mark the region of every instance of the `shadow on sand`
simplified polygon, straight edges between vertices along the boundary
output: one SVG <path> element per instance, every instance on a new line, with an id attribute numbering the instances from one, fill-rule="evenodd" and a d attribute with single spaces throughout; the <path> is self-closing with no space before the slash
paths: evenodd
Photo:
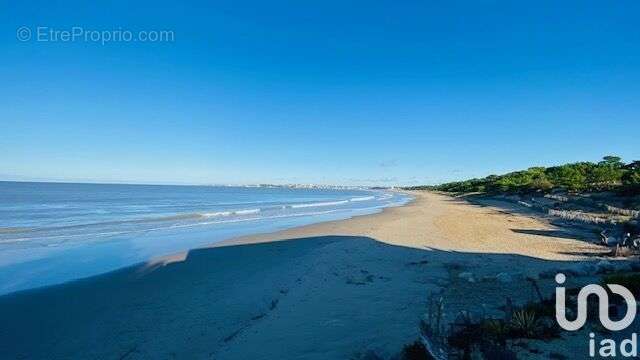
<path id="1" fill-rule="evenodd" d="M 556 238 L 560 238 L 576 240 L 584 240 L 582 237 L 572 232 L 561 230 L 543 230 L 521 229 L 510 229 L 516 233 L 533 235 L 549 237 Z"/>
<path id="2" fill-rule="evenodd" d="M 152 269 L 140 265 L 69 283 L 0 296 L 0 358 L 56 359 L 67 358 L 133 359 L 150 358 L 280 359 L 344 359 L 356 352 L 371 349 L 387 356 L 418 337 L 417 321 L 425 311 L 428 294 L 446 287 L 451 275 L 451 264 L 477 272 L 519 270 L 554 268 L 558 263 L 517 255 L 463 253 L 389 245 L 368 237 L 325 236 L 264 243 L 193 250 L 182 260 Z M 477 296 L 484 304 L 502 304 L 503 298 L 479 291 L 475 294 L 461 294 L 460 298 Z M 522 291 L 519 284 L 511 284 L 515 291 Z"/>

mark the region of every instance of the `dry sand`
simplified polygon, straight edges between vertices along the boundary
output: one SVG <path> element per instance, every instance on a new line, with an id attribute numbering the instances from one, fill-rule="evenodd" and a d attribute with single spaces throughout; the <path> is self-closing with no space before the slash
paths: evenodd
<path id="1" fill-rule="evenodd" d="M 347 359 L 359 353 L 374 351 L 383 356 L 391 356 L 418 336 L 417 321 L 424 312 L 429 293 L 443 291 L 456 295 L 449 309 L 451 313 L 470 304 L 482 302 L 497 306 L 506 292 L 528 293 L 517 283 L 500 285 L 488 282 L 471 294 L 455 274 L 466 269 L 478 277 L 516 271 L 531 274 L 565 265 L 600 251 L 598 247 L 574 238 L 576 234 L 555 228 L 543 219 L 505 212 L 504 208 L 469 204 L 460 199 L 429 193 L 415 193 L 416 200 L 407 206 L 389 209 L 379 214 L 304 227 L 276 233 L 229 240 L 212 247 L 79 281 L 0 297 L 0 358 L 95 359 Z"/>
<path id="2" fill-rule="evenodd" d="M 534 214 L 526 215 L 525 210 L 513 207 L 506 203 L 486 201 L 481 204 L 472 204 L 463 199 L 430 192 L 413 191 L 414 201 L 407 206 L 385 209 L 382 213 L 340 221 L 316 224 L 270 234 L 251 236 L 225 241 L 214 246 L 220 246 L 266 242 L 287 239 L 329 235 L 366 236 L 388 244 L 423 249 L 434 249 L 450 251 L 502 254 L 516 254 L 551 260 L 578 260 L 590 255 L 601 253 L 603 248 L 576 239 L 585 236 L 574 230 L 559 230 L 544 219 Z"/>

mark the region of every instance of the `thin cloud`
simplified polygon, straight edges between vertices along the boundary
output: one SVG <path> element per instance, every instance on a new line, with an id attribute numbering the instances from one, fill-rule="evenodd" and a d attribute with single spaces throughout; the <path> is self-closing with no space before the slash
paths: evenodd
<path id="1" fill-rule="evenodd" d="M 398 166 L 398 160 L 396 159 L 390 159 L 392 160 L 383 161 L 379 163 L 378 164 L 379 167 L 386 168 L 394 167 Z"/>

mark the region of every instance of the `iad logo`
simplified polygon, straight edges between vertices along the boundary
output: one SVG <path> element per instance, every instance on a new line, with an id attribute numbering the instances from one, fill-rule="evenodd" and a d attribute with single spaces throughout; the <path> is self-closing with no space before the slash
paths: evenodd
<path id="1" fill-rule="evenodd" d="M 564 329 L 568 331 L 574 331 L 579 329 L 586 324 L 587 316 L 587 298 L 591 295 L 596 295 L 598 299 L 599 318 L 602 326 L 611 331 L 619 331 L 628 328 L 634 320 L 636 315 L 637 306 L 635 298 L 629 290 L 621 285 L 611 284 L 606 285 L 612 293 L 623 297 L 627 306 L 627 311 L 625 315 L 621 320 L 613 321 L 609 318 L 609 299 L 607 291 L 602 286 L 591 284 L 584 287 L 579 291 L 577 299 L 577 316 L 575 320 L 571 321 L 566 318 L 566 296 L 564 287 L 556 287 L 556 318 L 559 325 Z M 637 333 L 632 333 L 630 338 L 619 341 L 619 345 L 614 339 L 603 339 L 600 341 L 595 340 L 595 335 L 593 332 L 589 334 L 589 356 L 593 358 L 598 355 L 603 358 L 616 357 L 618 353 L 624 357 L 637 357 L 638 353 L 638 348 Z M 555 279 L 558 284 L 562 285 L 566 280 L 566 276 L 560 272 Z"/>
<path id="2" fill-rule="evenodd" d="M 607 292 L 602 286 L 591 284 L 582 288 L 578 294 L 577 303 L 577 317 L 574 321 L 567 320 L 566 316 L 565 287 L 556 287 L 556 318 L 559 325 L 564 329 L 568 331 L 574 331 L 579 329 L 586 323 L 587 317 L 587 299 L 589 295 L 597 295 L 599 306 L 599 318 L 602 325 L 607 329 L 611 331 L 618 331 L 628 328 L 635 318 L 637 307 L 635 298 L 631 292 L 626 288 L 620 285 L 612 284 L 606 284 L 612 293 L 622 296 L 625 300 L 627 305 L 627 313 L 621 320 L 613 321 L 609 318 L 609 298 Z M 566 281 L 566 276 L 560 272 L 555 278 L 556 282 L 561 285 Z"/>

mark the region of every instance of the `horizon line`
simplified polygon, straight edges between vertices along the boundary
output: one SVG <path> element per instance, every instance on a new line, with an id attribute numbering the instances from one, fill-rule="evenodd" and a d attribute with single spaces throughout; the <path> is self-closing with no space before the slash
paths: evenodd
<path id="1" fill-rule="evenodd" d="M 61 180 L 10 180 L 0 179 L 0 182 L 29 183 L 45 183 L 91 185 L 128 185 L 151 186 L 175 186 L 214 187 L 268 187 L 266 186 L 281 187 L 310 186 L 318 187 L 351 188 L 385 188 L 404 187 L 401 185 L 390 185 L 386 186 L 378 185 L 343 185 L 331 184 L 309 183 L 284 183 L 280 184 L 274 183 L 256 183 L 234 184 L 199 183 L 155 183 L 120 181 L 108 182 L 110 181 L 93 181 L 89 180 L 85 181 Z"/>

